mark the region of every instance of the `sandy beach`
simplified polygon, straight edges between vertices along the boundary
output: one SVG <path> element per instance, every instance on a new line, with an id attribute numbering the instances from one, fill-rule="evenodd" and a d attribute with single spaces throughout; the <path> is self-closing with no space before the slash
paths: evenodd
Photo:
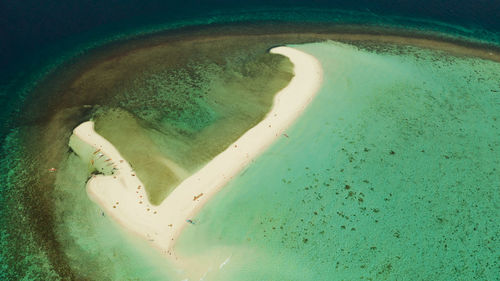
<path id="1" fill-rule="evenodd" d="M 209 199 L 278 138 L 287 136 L 285 131 L 301 114 L 319 90 L 323 77 L 321 63 L 311 55 L 290 47 L 275 47 L 270 52 L 288 57 L 293 64 L 295 75 L 287 86 L 276 94 L 272 109 L 261 122 L 248 131 L 200 170 L 186 179 L 157 207 L 149 203 L 144 186 L 135 174 L 133 169 L 112 144 L 94 131 L 94 125 L 92 121 L 85 122 L 75 128 L 73 134 L 85 143 L 93 147 L 93 153 L 98 154 L 114 168 L 114 175 L 93 175 L 86 184 L 89 197 L 101 207 L 106 214 L 111 217 L 128 230 L 142 237 L 168 257 L 176 258 L 173 248 L 178 237 L 189 222 Z M 82 149 L 72 148 L 77 154 L 82 153 Z"/>

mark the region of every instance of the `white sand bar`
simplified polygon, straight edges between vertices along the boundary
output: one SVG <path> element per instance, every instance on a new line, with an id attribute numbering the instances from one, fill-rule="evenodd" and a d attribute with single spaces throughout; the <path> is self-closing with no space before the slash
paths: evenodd
<path id="1" fill-rule="evenodd" d="M 127 161 L 123 158 L 113 145 L 94 131 L 93 122 L 89 121 L 81 124 L 73 131 L 74 135 L 93 147 L 109 159 L 110 164 L 115 165 L 115 174 L 110 176 L 100 175 L 94 176 L 88 181 L 87 190 L 90 198 L 94 201 L 110 216 L 130 231 L 137 234 L 150 242 L 154 247 L 158 248 L 167 256 L 175 257 L 173 250 L 174 243 L 185 226 L 189 225 L 186 220 L 193 218 L 203 205 L 230 180 L 240 172 L 254 159 L 280 137 L 305 109 L 320 88 L 323 76 L 320 62 L 311 55 L 290 47 L 277 47 L 270 50 L 271 53 L 280 54 L 288 57 L 293 64 L 295 75 L 287 86 L 275 95 L 273 108 L 262 121 L 248 131 L 200 170 L 185 180 L 158 206 L 151 205 L 142 184 Z"/>

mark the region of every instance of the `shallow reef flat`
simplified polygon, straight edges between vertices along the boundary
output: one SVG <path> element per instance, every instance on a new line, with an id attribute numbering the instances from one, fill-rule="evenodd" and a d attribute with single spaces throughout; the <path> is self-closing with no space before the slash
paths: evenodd
<path id="1" fill-rule="evenodd" d="M 438 41 L 439 37 L 351 28 L 342 29 L 317 26 L 273 25 L 213 26 L 161 33 L 115 42 L 88 52 L 63 64 L 40 81 L 24 103 L 4 144 L 2 162 L 8 171 L 2 200 L 1 257 L 9 269 L 1 277 L 52 280 L 62 279 L 115 280 L 135 279 L 160 280 L 175 273 L 157 254 L 113 224 L 87 197 L 84 188 L 90 172 L 67 146 L 72 130 L 82 122 L 94 118 L 97 130 L 111 140 L 131 163 L 148 186 L 161 186 L 148 190 L 158 203 L 185 177 L 200 168 L 236 138 L 262 119 L 271 106 L 273 94 L 286 85 L 291 77 L 289 61 L 267 53 L 268 49 L 277 45 L 322 42 L 295 46 L 319 58 L 325 69 L 325 84 L 313 105 L 288 133 L 234 181 L 195 219 L 197 227 L 189 227 L 178 250 L 202 264 L 211 258 L 225 267 L 206 276 L 217 280 L 296 279 L 304 280 L 357 279 L 402 279 L 407 275 L 440 280 L 463 276 L 464 280 L 498 275 L 491 254 L 495 244 L 492 208 L 498 203 L 498 170 L 498 104 L 499 48 L 450 40 Z M 249 274 L 242 277 L 236 274 L 241 270 Z M 113 131 L 115 124 L 123 129 Z M 349 44 L 332 43 L 328 39 Z"/>
<path id="2" fill-rule="evenodd" d="M 271 107 L 274 95 L 288 83 L 293 76 L 292 64 L 287 58 L 267 53 L 261 44 L 256 44 L 252 47 L 245 47 L 241 41 L 234 38 L 218 38 L 211 40 L 195 40 L 140 49 L 92 68 L 85 75 L 87 80 L 77 82 L 92 88 L 99 82 L 107 85 L 122 84 L 118 87 L 108 86 L 116 93 L 106 107 L 100 108 L 96 111 L 96 131 L 110 141 L 133 166 L 138 176 L 145 185 L 151 202 L 156 205 L 162 202 L 175 186 L 222 151 L 245 132 L 262 120 Z M 130 78 L 124 78 L 122 74 L 110 77 L 110 68 L 122 72 L 133 71 Z"/>
<path id="3" fill-rule="evenodd" d="M 310 107 L 284 137 L 217 195 L 195 219 L 198 226 L 187 228 L 178 244 L 178 252 L 188 256 L 197 257 L 207 264 L 207 280 L 258 280 L 270 278 L 285 280 L 391 280 L 409 279 L 422 280 L 494 280 L 499 273 L 496 261 L 498 226 L 500 139 L 499 117 L 500 95 L 500 63 L 481 59 L 452 56 L 445 52 L 412 47 L 384 46 L 383 51 L 330 42 L 294 46 L 313 55 L 321 61 L 324 69 L 324 85 Z M 210 270 L 229 257 L 229 261 L 219 270 Z"/>

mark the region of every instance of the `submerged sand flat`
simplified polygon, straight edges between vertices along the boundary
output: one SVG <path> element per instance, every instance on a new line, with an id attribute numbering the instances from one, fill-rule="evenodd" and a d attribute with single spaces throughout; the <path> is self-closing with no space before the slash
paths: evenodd
<path id="1" fill-rule="evenodd" d="M 307 110 L 287 132 L 289 137 L 278 140 L 241 175 L 231 182 L 208 203 L 195 219 L 199 224 L 185 230 L 176 245 L 176 252 L 183 256 L 196 256 L 200 253 L 222 253 L 219 259 L 211 263 L 216 269 L 231 253 L 231 260 L 220 270 L 207 271 L 207 280 L 227 281 L 284 280 L 495 280 L 499 271 L 495 262 L 498 245 L 498 216 L 500 177 L 500 123 L 500 64 L 482 59 L 458 57 L 444 53 L 409 46 L 404 55 L 396 48 L 379 53 L 336 42 L 325 42 L 293 46 L 315 56 L 323 64 L 324 80 L 321 89 Z M 215 254 L 204 261 L 211 262 Z"/>
<path id="2" fill-rule="evenodd" d="M 304 52 L 288 47 L 278 47 L 271 49 L 272 53 L 284 55 L 293 63 L 295 75 L 287 86 L 276 94 L 272 109 L 260 123 L 248 131 L 222 153 L 217 156 L 204 167 L 181 183 L 159 206 L 154 206 L 149 202 L 144 186 L 135 174 L 133 170 L 112 144 L 95 132 L 91 121 L 83 123 L 74 130 L 74 135 L 96 149 L 96 153 L 101 153 L 106 156 L 110 163 L 116 170 L 113 175 L 95 175 L 87 182 L 87 190 L 90 197 L 108 214 L 129 230 L 139 235 L 161 250 L 166 255 L 175 257 L 172 247 L 183 228 L 187 225 L 186 221 L 193 217 L 212 196 L 265 149 L 276 139 L 284 137 L 285 131 L 304 110 L 319 89 L 322 81 L 322 69 L 320 63 L 313 57 Z M 76 153 L 83 151 L 77 147 L 72 147 Z"/>
<path id="3" fill-rule="evenodd" d="M 113 96 L 93 112 L 92 119 L 95 123 L 95 130 L 113 144 L 134 168 L 137 175 L 145 185 L 148 198 L 152 204 L 159 205 L 182 180 L 202 167 L 247 131 L 263 119 L 271 108 L 274 95 L 288 84 L 293 75 L 292 65 L 287 57 L 270 54 L 267 49 L 277 44 L 262 43 L 246 46 L 235 39 L 221 38 L 216 45 L 212 40 L 189 40 L 147 48 L 139 48 L 119 58 L 100 62 L 73 85 L 77 88 L 84 87 L 90 93 L 102 87 L 109 88 Z"/>
<path id="4" fill-rule="evenodd" d="M 489 100 L 490 108 L 499 105 L 494 97 L 500 90 L 497 83 L 489 89 L 494 74 L 500 71 L 475 56 L 499 62 L 498 49 L 455 41 L 443 44 L 441 35 L 426 37 L 404 30 L 394 33 L 384 31 L 370 33 L 371 28 L 324 31 L 317 27 L 300 29 L 295 26 L 286 34 L 273 34 L 283 32 L 274 22 L 269 28 L 259 28 L 251 41 L 239 25 L 232 33 L 202 32 L 218 48 L 226 36 L 242 42 L 245 52 L 236 56 L 244 60 L 257 39 L 264 47 L 261 52 L 273 45 L 328 40 L 338 40 L 367 48 L 374 56 L 379 52 L 403 56 L 414 53 L 413 45 L 437 50 L 434 59 L 443 71 L 426 70 L 430 80 L 436 79 L 442 89 L 452 89 L 449 96 L 429 89 L 440 104 L 438 112 L 452 110 L 445 105 L 456 102 L 453 89 L 464 89 L 475 96 L 462 102 L 472 105 L 477 120 L 465 125 L 485 129 L 464 135 L 463 144 L 476 136 L 484 146 L 470 145 L 466 157 L 448 154 L 449 141 L 434 137 L 435 149 L 410 155 L 417 160 L 422 156 L 427 156 L 424 167 L 412 173 L 421 175 L 426 171 L 431 175 L 448 161 L 460 169 L 459 159 L 476 159 L 465 166 L 475 168 L 463 173 L 468 180 L 455 183 L 463 188 L 451 195 L 440 185 L 427 184 L 422 192 L 414 188 L 410 189 L 421 196 L 416 199 L 411 192 L 405 200 L 392 200 L 385 202 L 390 211 L 384 211 L 384 204 L 365 196 L 364 203 L 353 202 L 368 210 L 360 215 L 370 217 L 371 208 L 378 208 L 372 215 L 384 218 L 378 226 L 371 221 L 361 223 L 353 204 L 334 210 L 324 208 L 326 202 L 337 202 L 337 196 L 314 186 L 325 184 L 349 199 L 355 200 L 341 184 L 329 183 L 330 179 L 370 185 L 376 190 L 373 194 L 382 202 L 396 187 L 390 175 L 408 176 L 411 165 L 396 165 L 390 162 L 378 162 L 391 154 L 366 146 L 372 157 L 373 173 L 356 167 L 362 165 L 365 144 L 356 141 L 356 136 L 367 127 L 373 129 L 373 136 L 386 139 L 372 144 L 382 147 L 398 135 L 387 129 L 420 125 L 418 129 L 405 133 L 405 137 L 415 132 L 449 137 L 447 131 L 434 132 L 426 126 L 452 122 L 443 115 L 440 122 L 432 120 L 424 126 L 415 119 L 398 119 L 394 113 L 400 94 L 413 93 L 423 86 L 418 84 L 415 88 L 394 87 L 387 99 L 380 99 L 377 103 L 380 112 L 385 112 L 387 119 L 378 119 L 369 114 L 358 114 L 350 93 L 338 97 L 330 106 L 322 99 L 323 106 L 313 108 L 318 113 L 331 112 L 311 121 L 322 126 L 303 126 L 277 142 L 299 143 L 301 165 L 288 157 L 260 170 L 247 170 L 235 188 L 225 188 L 214 204 L 220 208 L 203 209 L 193 220 L 198 224 L 182 235 L 176 246 L 176 253 L 184 256 L 203 251 L 211 245 L 217 246 L 223 240 L 230 245 L 240 244 L 272 253 L 283 251 L 286 261 L 271 254 L 257 263 L 253 254 L 241 260 L 235 253 L 222 270 L 236 274 L 215 280 L 244 280 L 235 271 L 245 261 L 246 280 L 263 279 L 284 274 L 292 279 L 299 268 L 307 267 L 312 280 L 320 280 L 333 271 L 344 279 L 373 278 L 396 278 L 416 273 L 437 280 L 456 274 L 488 280 L 497 275 L 488 260 L 494 260 L 484 250 L 491 249 L 492 225 L 488 223 L 491 204 L 499 201 L 492 188 L 499 180 L 494 170 L 484 171 L 488 167 L 498 166 L 494 142 L 484 133 L 499 134 L 490 109 L 474 104 L 478 93 Z M 126 98 L 119 95 L 129 86 L 115 81 L 133 81 L 135 75 L 122 79 L 112 79 L 109 72 L 96 70 L 88 81 L 75 88 L 72 83 L 104 62 L 126 61 L 126 53 L 152 44 L 169 45 L 171 41 L 160 39 L 156 36 L 117 43 L 89 52 L 44 79 L 31 95 L 30 100 L 19 116 L 24 127 L 14 129 L 5 143 L 5 162 L 11 172 L 5 177 L 8 202 L 4 205 L 3 247 L 10 276 L 22 276 L 33 279 L 53 280 L 43 275 L 48 272 L 63 279 L 114 280 L 138 279 L 165 280 L 163 273 L 152 277 L 145 273 L 154 271 L 154 262 L 126 251 L 129 246 L 118 233 L 120 228 L 108 228 L 110 216 L 102 216 L 98 206 L 88 199 L 84 188 L 87 177 L 86 170 L 74 154 L 68 153 L 67 140 L 73 129 L 84 120 L 95 117 L 95 109 L 101 107 L 114 108 Z M 343 66 L 341 76 L 331 84 L 367 86 L 358 93 L 384 93 L 383 89 L 370 89 L 373 74 L 357 79 L 357 72 L 349 71 L 356 60 L 350 59 Z M 453 81 L 457 69 L 449 66 L 457 59 L 448 57 L 450 53 L 466 59 L 463 67 L 471 72 L 454 86 L 446 82 Z M 346 116 L 361 120 L 373 118 L 373 123 L 348 129 L 337 128 L 337 119 L 347 120 Z M 451 221 L 441 210 L 463 205 Z M 409 202 L 413 202 L 410 206 L 421 206 L 417 220 L 406 212 Z M 338 61 L 328 63 L 329 51 L 323 56 L 316 55 L 324 65 L 331 64 L 333 69 L 339 68 Z M 338 149 L 342 157 L 334 157 L 329 149 L 344 143 L 346 151 Z M 368 238 L 376 249 L 364 248 L 358 237 Z M 445 185 L 458 173 L 450 172 L 440 176 Z M 297 136 L 312 132 L 320 134 L 311 141 Z M 282 149 L 269 150 L 269 154 L 281 155 L 295 151 Z M 125 72 L 139 70 L 134 65 L 119 66 Z M 413 111 L 425 98 L 407 103 Z M 342 214 L 356 223 L 350 227 L 342 221 Z M 295 259 L 288 249 L 295 249 L 304 259 Z M 365 223 L 375 236 L 362 235 Z M 381 236 L 392 246 L 387 248 L 375 238 Z M 473 251 L 480 254 L 466 258 L 459 253 Z M 219 58 L 206 51 L 210 61 L 221 62 Z M 463 129 L 461 124 L 449 123 L 448 131 L 452 128 Z M 410 221 L 415 223 L 397 228 L 397 222 Z M 320 146 L 321 152 L 309 149 L 309 143 Z M 473 224 L 473 235 L 464 240 L 462 235 L 468 233 Z M 57 167 L 58 173 L 47 173 L 50 167 Z M 149 61 L 146 56 L 142 62 L 149 70 Z M 356 185 L 350 184 L 352 193 L 357 195 Z M 379 68 L 375 74 L 392 73 Z M 235 134 L 240 137 L 252 125 Z M 439 244 L 441 234 L 450 237 Z M 413 230 L 421 224 L 426 232 Z M 404 68 L 395 67 L 397 73 L 404 72 Z M 394 159 L 403 154 L 396 149 Z M 391 116 L 400 122 L 387 122 Z M 313 198 L 322 198 L 318 206 Z M 224 47 L 224 57 L 231 56 Z M 228 255 L 217 263 L 218 268 Z M 429 233 L 433 227 L 439 232 Z M 422 81 L 417 72 L 416 81 Z M 459 121 L 465 118 L 455 114 Z M 327 204 L 333 209 L 339 205 Z M 441 215 L 431 216 L 437 210 Z M 423 201 L 428 197 L 432 204 Z M 471 223 L 476 218 L 480 224 Z M 96 130 L 100 133 L 96 119 Z"/>

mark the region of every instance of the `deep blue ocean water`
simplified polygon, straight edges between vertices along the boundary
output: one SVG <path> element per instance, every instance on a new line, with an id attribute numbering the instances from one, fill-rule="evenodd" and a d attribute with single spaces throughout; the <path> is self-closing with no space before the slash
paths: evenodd
<path id="1" fill-rule="evenodd" d="M 254 20 L 317 21 L 343 23 L 382 24 L 419 27 L 443 31 L 478 39 L 499 42 L 500 22 L 500 0 L 467 1 L 469 0 L 442 1 L 382 0 L 378 1 L 360 0 L 356 1 L 338 0 L 293 1 L 261 0 L 233 1 L 228 0 L 208 1 L 163 1 L 159 0 L 145 1 L 134 0 L 80 1 L 31 1 L 0 1 L 0 8 L 0 117 L 0 136 L 3 137 L 8 127 L 5 123 L 7 116 L 16 106 L 16 102 L 37 75 L 41 76 L 58 60 L 65 56 L 73 56 L 101 41 L 108 41 L 112 35 L 132 33 L 131 31 L 183 21 L 181 25 L 192 24 L 194 18 L 199 21 L 193 24 L 235 21 L 239 21 L 236 15 L 248 13 L 243 19 Z"/>

